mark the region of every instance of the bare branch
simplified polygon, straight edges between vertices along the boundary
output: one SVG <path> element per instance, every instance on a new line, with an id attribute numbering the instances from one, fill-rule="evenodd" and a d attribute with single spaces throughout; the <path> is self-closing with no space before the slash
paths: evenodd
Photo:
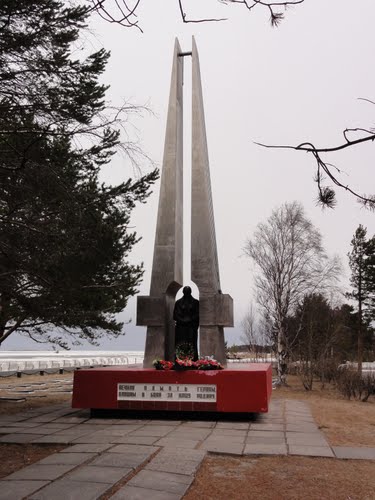
<path id="1" fill-rule="evenodd" d="M 324 207 L 332 208 L 336 205 L 335 191 L 328 186 L 324 186 L 324 174 L 332 181 L 334 185 L 350 193 L 361 203 L 366 207 L 373 210 L 375 209 L 374 195 L 362 195 L 352 189 L 347 185 L 342 183 L 332 172 L 332 167 L 340 174 L 340 170 L 336 167 L 322 159 L 321 153 L 331 153 L 346 149 L 353 146 L 367 142 L 373 142 L 375 139 L 375 133 L 367 129 L 359 128 L 352 129 L 344 129 L 343 134 L 346 142 L 337 146 L 326 148 L 318 148 L 309 142 L 302 143 L 297 146 L 283 145 L 269 145 L 257 142 L 253 143 L 266 148 L 279 149 L 289 149 L 311 153 L 315 158 L 317 166 L 315 181 L 317 182 L 319 195 L 318 202 Z M 369 135 L 352 140 L 349 139 L 347 134 L 350 132 L 363 132 Z"/>
<path id="2" fill-rule="evenodd" d="M 370 103 L 370 104 L 374 104 L 375 106 L 375 102 L 371 100 L 366 98 L 360 98 L 362 97 L 358 98 L 358 100 L 364 101 Z"/>
<path id="3" fill-rule="evenodd" d="M 182 3 L 182 0 L 178 0 L 179 8 L 182 19 L 184 23 L 195 23 L 214 22 L 218 22 L 227 20 L 227 18 L 211 18 L 190 20 L 186 18 L 187 14 L 184 11 Z"/>
<path id="4" fill-rule="evenodd" d="M 89 11 L 98 13 L 104 20 L 111 23 L 115 23 L 127 28 L 136 28 L 143 32 L 137 19 L 137 11 L 142 0 L 135 0 L 133 7 L 129 6 L 126 0 L 90 0 L 92 5 Z M 237 4 L 244 6 L 247 10 L 251 11 L 257 7 L 263 7 L 269 10 L 270 14 L 270 22 L 273 27 L 277 27 L 284 18 L 284 14 L 281 10 L 285 10 L 289 7 L 303 3 L 306 0 L 293 0 L 277 2 L 278 1 L 256 0 L 217 0 L 222 4 L 226 5 Z M 217 22 L 226 21 L 228 18 L 207 18 L 189 19 L 184 7 L 183 0 L 177 0 L 181 18 L 184 23 L 196 23 Z"/>
<path id="5" fill-rule="evenodd" d="M 136 17 L 136 11 L 140 4 L 140 0 L 136 1 L 133 7 L 130 8 L 124 0 L 112 0 L 116 7 L 117 15 L 112 14 L 112 13 L 103 5 L 109 3 L 105 0 L 91 0 L 92 6 L 90 9 L 91 12 L 96 12 L 106 21 L 112 23 L 118 24 L 124 27 L 130 28 L 134 27 L 139 29 L 143 34 L 143 31 L 138 24 L 138 20 L 132 20 Z M 119 11 L 120 15 L 118 15 Z"/>

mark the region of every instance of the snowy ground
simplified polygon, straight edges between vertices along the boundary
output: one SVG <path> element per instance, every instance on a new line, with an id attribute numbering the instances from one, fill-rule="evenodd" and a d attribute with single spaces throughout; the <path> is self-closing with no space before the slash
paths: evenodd
<path id="1" fill-rule="evenodd" d="M 40 351 L 0 351 L 0 373 L 25 372 L 48 370 L 71 369 L 79 367 L 92 366 L 124 365 L 142 363 L 144 355 L 143 351 L 66 351 L 62 352 Z"/>

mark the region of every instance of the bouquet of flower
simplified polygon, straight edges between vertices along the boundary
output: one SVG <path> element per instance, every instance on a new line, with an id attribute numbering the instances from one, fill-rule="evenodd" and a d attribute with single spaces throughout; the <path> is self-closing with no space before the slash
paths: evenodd
<path id="1" fill-rule="evenodd" d="M 223 366 L 216 360 L 210 357 L 206 357 L 196 361 L 194 364 L 195 365 L 195 369 L 200 370 L 219 370 L 223 369 Z"/>
<path id="2" fill-rule="evenodd" d="M 191 358 L 185 357 L 187 358 L 176 358 L 175 365 L 175 369 L 193 369 L 195 368 L 195 364 L 193 360 Z"/>
<path id="3" fill-rule="evenodd" d="M 224 367 L 216 360 L 211 356 L 206 356 L 203 358 L 201 358 L 194 362 L 193 359 L 193 355 L 186 355 L 186 351 L 185 351 L 179 346 L 176 350 L 176 358 L 175 362 L 158 359 L 153 361 L 153 366 L 158 370 L 173 370 L 171 369 L 180 370 L 220 370 Z"/>
<path id="4" fill-rule="evenodd" d="M 158 370 L 169 370 L 173 369 L 174 365 L 173 362 L 159 359 L 157 359 L 153 361 L 153 366 Z"/>

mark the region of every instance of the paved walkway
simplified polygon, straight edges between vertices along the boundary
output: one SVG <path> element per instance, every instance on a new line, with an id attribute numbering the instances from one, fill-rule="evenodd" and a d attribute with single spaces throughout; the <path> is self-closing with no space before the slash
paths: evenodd
<path id="1" fill-rule="evenodd" d="M 235 455 L 295 455 L 358 459 L 375 459 L 375 448 L 330 447 L 314 421 L 307 403 L 293 400 L 273 400 L 269 414 L 259 416 L 256 421 L 237 422 L 149 420 L 128 419 L 114 420 L 90 419 L 87 410 L 73 410 L 65 404 L 0 418 L 0 443 L 57 443 L 71 445 L 62 451 L 51 455 L 0 480 L 0 500 L 20 500 L 24 498 L 35 500 L 95 500 L 105 494 L 113 500 L 160 500 L 176 500 L 182 498 L 194 479 L 195 473 L 207 452 L 225 453 Z"/>

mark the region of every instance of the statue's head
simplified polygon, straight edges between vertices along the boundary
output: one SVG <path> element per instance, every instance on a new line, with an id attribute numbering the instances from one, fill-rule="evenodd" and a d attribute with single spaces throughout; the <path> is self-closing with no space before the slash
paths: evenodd
<path id="1" fill-rule="evenodd" d="M 183 295 L 186 297 L 188 297 L 192 295 L 192 291 L 190 287 L 189 286 L 185 286 L 183 289 Z"/>

